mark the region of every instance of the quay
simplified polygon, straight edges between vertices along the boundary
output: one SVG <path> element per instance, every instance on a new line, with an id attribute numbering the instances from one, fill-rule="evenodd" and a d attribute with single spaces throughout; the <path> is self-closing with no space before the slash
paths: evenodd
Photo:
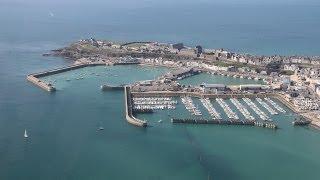
<path id="1" fill-rule="evenodd" d="M 188 96 L 200 98 L 219 98 L 223 99 L 238 98 L 253 98 L 260 97 L 262 98 L 270 96 L 271 97 L 277 97 L 275 93 L 253 94 L 211 94 L 207 94 L 195 92 L 190 92 L 182 91 L 178 92 L 168 91 L 151 91 L 149 92 L 132 92 L 132 95 L 135 97 L 173 97 Z"/>
<path id="2" fill-rule="evenodd" d="M 133 113 L 132 108 L 133 110 L 132 98 L 129 86 L 125 86 L 124 89 L 125 89 L 124 94 L 125 92 L 125 111 L 126 119 L 129 123 L 134 125 L 136 126 L 143 127 L 147 127 L 147 122 L 138 119 L 133 116 Z"/>

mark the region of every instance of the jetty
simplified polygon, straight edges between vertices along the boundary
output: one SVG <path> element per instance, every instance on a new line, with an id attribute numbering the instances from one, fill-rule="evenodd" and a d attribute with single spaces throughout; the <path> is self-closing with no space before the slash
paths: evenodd
<path id="1" fill-rule="evenodd" d="M 147 127 L 147 122 L 142 120 L 140 120 L 134 117 L 133 114 L 133 110 L 132 112 L 133 107 L 132 98 L 129 86 L 125 86 L 124 89 L 125 89 L 124 94 L 125 92 L 125 113 L 126 119 L 129 123 L 134 125 L 136 126 L 143 127 Z"/>
<path id="2" fill-rule="evenodd" d="M 125 84 L 117 85 L 119 86 L 105 84 L 104 85 L 100 85 L 102 86 L 100 87 L 102 91 L 119 90 L 123 90 L 126 85 Z"/>

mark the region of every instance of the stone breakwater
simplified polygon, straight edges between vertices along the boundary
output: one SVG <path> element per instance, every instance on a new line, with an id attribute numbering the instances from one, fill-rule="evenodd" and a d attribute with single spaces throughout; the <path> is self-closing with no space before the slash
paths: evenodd
<path id="1" fill-rule="evenodd" d="M 82 68 L 87 67 L 97 66 L 106 65 L 105 63 L 100 62 L 97 62 L 93 63 L 87 63 L 77 64 L 65 67 L 49 70 L 38 73 L 35 73 L 27 75 L 27 80 L 32 83 L 41 88 L 49 92 L 53 92 L 57 90 L 56 89 L 53 84 L 47 83 L 41 80 L 40 78 L 43 77 L 52 75 L 65 72 Z"/>
<path id="2" fill-rule="evenodd" d="M 124 94 L 125 92 L 125 111 L 126 119 L 129 123 L 134 125 L 136 126 L 143 127 L 147 127 L 147 122 L 145 121 L 140 120 L 134 117 L 132 111 L 133 106 L 132 105 L 132 101 L 130 88 L 129 86 L 125 86 L 124 89 L 125 89 Z"/>

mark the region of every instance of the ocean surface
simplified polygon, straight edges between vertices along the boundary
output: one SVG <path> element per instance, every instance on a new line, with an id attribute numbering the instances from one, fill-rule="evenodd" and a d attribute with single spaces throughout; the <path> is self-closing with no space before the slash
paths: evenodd
<path id="1" fill-rule="evenodd" d="M 132 126 L 125 121 L 124 112 L 123 95 L 122 91 L 110 92 L 100 92 L 99 85 L 106 83 L 121 84 L 138 80 L 153 79 L 156 75 L 169 71 L 164 68 L 139 67 L 129 66 L 116 69 L 84 69 L 47 78 L 58 86 L 58 92 L 50 94 L 34 86 L 26 81 L 26 74 L 69 65 L 70 61 L 53 57 L 43 57 L 41 54 L 66 45 L 79 39 L 92 37 L 117 41 L 150 40 L 165 42 L 183 42 L 190 46 L 201 44 L 207 48 L 218 48 L 222 47 L 232 50 L 257 54 L 293 54 L 320 55 L 320 16 L 319 5 L 297 4 L 270 4 L 262 5 L 210 3 L 206 2 L 179 1 L 179 3 L 144 1 L 126 3 L 122 0 L 114 3 L 97 0 L 91 1 L 44 1 L 0 0 L 0 165 L 0 180 L 41 179 L 49 180 L 64 179 L 73 180 L 104 179 L 236 179 L 318 179 L 317 171 L 320 167 L 320 134 L 318 130 L 303 127 L 295 128 L 290 124 L 294 117 L 291 112 L 272 117 L 281 129 L 274 131 L 269 129 L 245 127 L 217 126 L 171 125 L 170 116 L 184 117 L 189 115 L 180 102 L 175 111 L 163 111 L 150 115 L 139 115 L 139 118 L 148 120 L 153 126 L 145 129 Z M 228 83 L 229 79 L 210 77 L 210 81 L 221 83 Z M 28 130 L 29 137 L 26 141 L 23 137 L 24 128 Z M 198 78 L 199 83 L 206 81 L 208 77 Z M 74 78 L 86 74 L 85 78 L 80 80 Z M 105 131 L 97 131 L 98 126 L 103 126 Z M 195 99 L 201 110 L 206 112 L 199 102 Z M 99 76 L 89 75 L 93 72 L 98 72 Z M 160 118 L 164 123 L 157 123 Z M 66 78 L 72 79 L 67 83 Z"/>

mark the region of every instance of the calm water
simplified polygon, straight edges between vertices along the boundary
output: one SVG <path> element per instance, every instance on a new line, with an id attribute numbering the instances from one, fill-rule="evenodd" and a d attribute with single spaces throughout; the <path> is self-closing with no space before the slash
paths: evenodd
<path id="1" fill-rule="evenodd" d="M 28 3 L 18 0 L 8 1 L 0 0 L 0 180 L 39 179 L 104 179 L 208 179 L 208 175 L 212 179 L 317 179 L 316 170 L 320 168 L 319 142 L 320 132 L 307 128 L 295 128 L 291 126 L 292 117 L 284 115 L 273 117 L 282 129 L 275 131 L 257 128 L 218 126 L 176 126 L 169 122 L 168 115 L 189 116 L 182 106 L 178 105 L 177 110 L 140 116 L 154 125 L 150 128 L 144 129 L 133 127 L 124 120 L 123 92 L 101 92 L 99 86 L 103 83 L 124 83 L 141 79 L 152 79 L 156 75 L 166 71 L 166 69 L 119 67 L 113 70 L 98 69 L 100 76 L 89 76 L 82 80 L 65 81 L 65 76 L 76 77 L 84 72 L 72 72 L 51 77 L 50 81 L 55 81 L 59 90 L 51 95 L 25 81 L 26 74 L 67 65 L 71 62 L 58 58 L 41 57 L 41 53 L 60 47 L 80 38 L 95 37 L 122 41 L 127 40 L 155 40 L 173 42 L 182 41 L 190 45 L 202 44 L 207 47 L 225 47 L 235 50 L 260 54 L 290 53 L 299 54 L 319 54 L 320 11 L 318 5 L 231 5 L 200 2 L 177 3 L 148 1 L 130 2 L 127 6 L 124 0 L 114 3 L 97 0 L 85 2 L 64 1 L 46 2 L 34 0 Z M 27 141 L 23 139 L 23 132 L 26 127 L 30 137 Z M 102 132 L 96 132 L 100 124 L 106 129 Z M 164 120 L 163 124 L 156 123 L 160 118 Z M 229 83 L 226 78 L 222 82 Z M 200 78 L 199 83 L 205 81 Z"/>

